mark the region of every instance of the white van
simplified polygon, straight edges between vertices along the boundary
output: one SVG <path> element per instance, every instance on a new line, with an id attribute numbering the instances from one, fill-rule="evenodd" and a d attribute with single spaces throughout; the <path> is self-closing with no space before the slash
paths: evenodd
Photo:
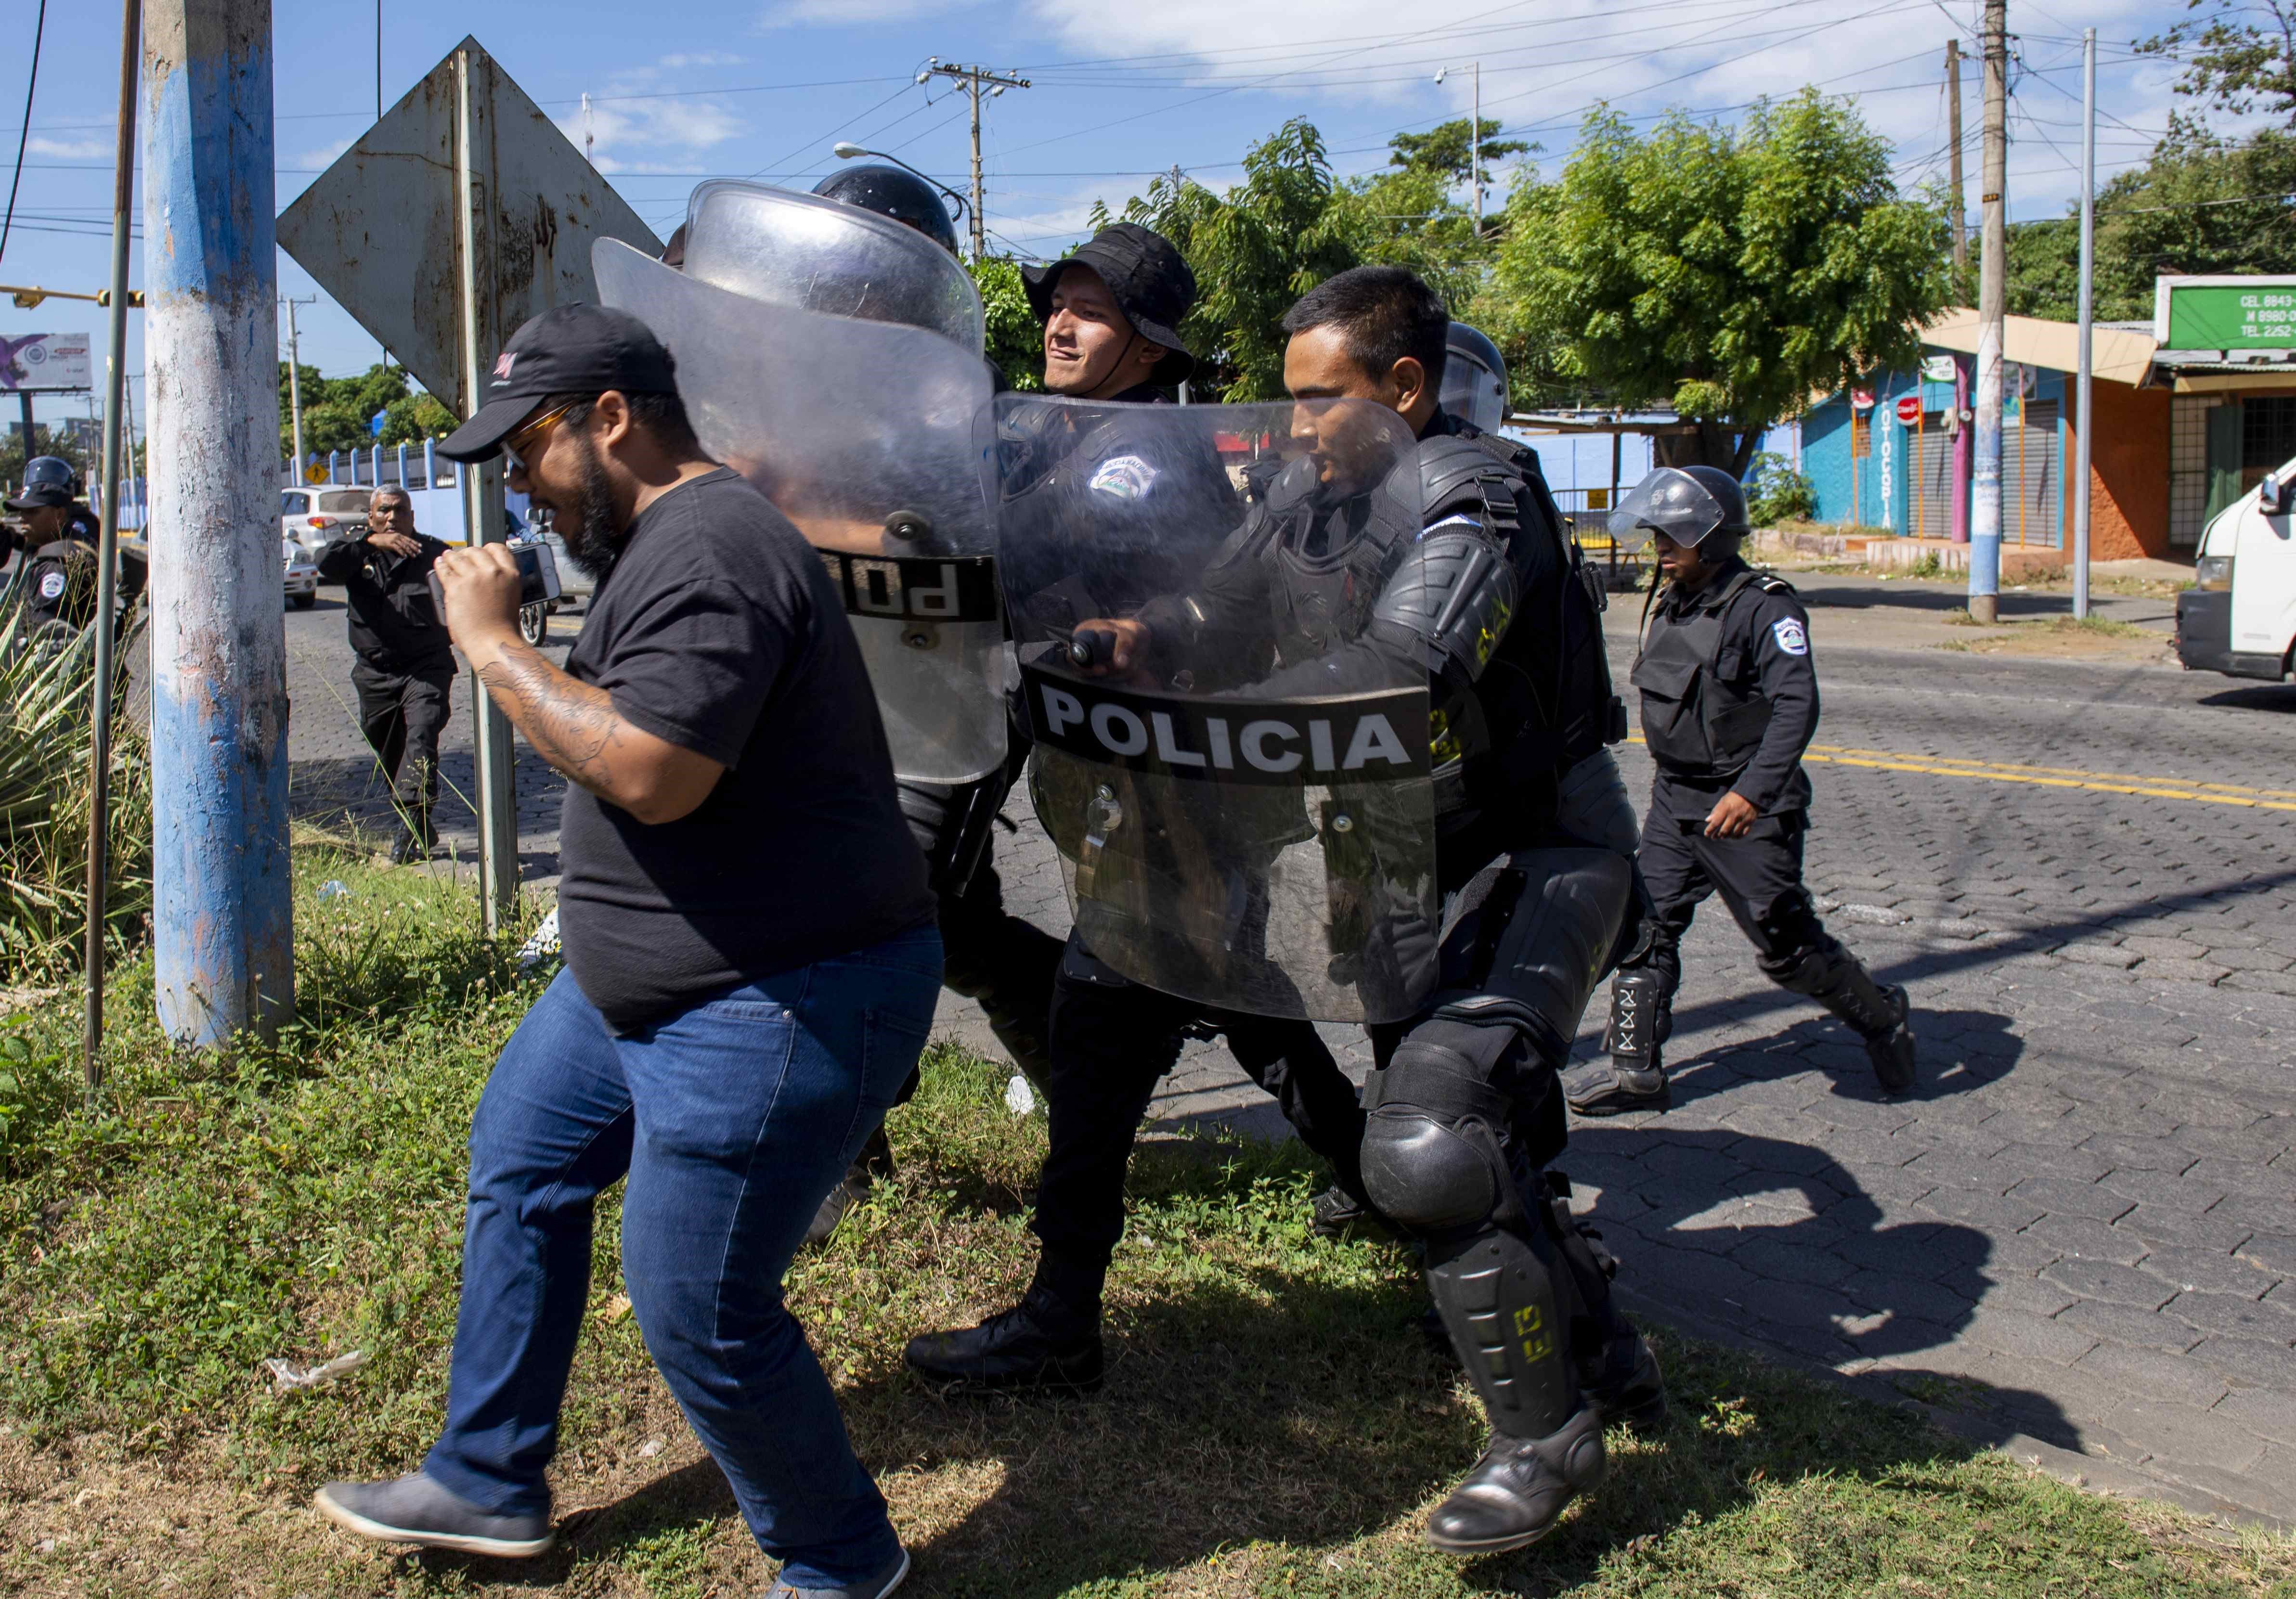
<path id="1" fill-rule="evenodd" d="M 2296 669 L 2291 649 L 2296 643 L 2296 461 L 2270 472 L 2243 497 L 2218 513 L 2204 530 L 2195 565 L 2195 587 L 2177 596 L 2176 651 L 2185 668 L 2278 683 Z"/>

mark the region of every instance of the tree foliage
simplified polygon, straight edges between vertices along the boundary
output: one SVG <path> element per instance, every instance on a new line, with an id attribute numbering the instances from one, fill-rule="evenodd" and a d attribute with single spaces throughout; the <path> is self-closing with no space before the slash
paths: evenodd
<path id="1" fill-rule="evenodd" d="M 1043 388 L 1042 331 L 1028 302 L 1018 263 L 1005 258 L 981 258 L 968 264 L 985 308 L 987 338 L 986 353 L 1014 390 L 1037 391 Z"/>
<path id="2" fill-rule="evenodd" d="M 366 448 L 379 443 L 387 447 L 443 436 L 455 426 L 455 417 L 436 397 L 411 390 L 402 368 L 379 364 L 355 377 L 324 378 L 316 367 L 306 364 L 299 368 L 305 449 L 316 454 Z M 292 455 L 293 437 L 288 365 L 282 361 L 279 370 L 280 435 L 282 457 Z M 373 430 L 373 419 L 379 411 L 386 415 L 380 436 Z"/>
<path id="3" fill-rule="evenodd" d="M 1702 427 L 1673 447 L 1677 463 L 1703 461 L 1742 476 L 1763 430 L 1800 410 L 1810 394 L 1837 389 L 1876 365 L 1909 363 L 1918 353 L 1917 326 L 1945 303 L 1945 220 L 1933 208 L 1899 195 L 1890 177 L 1890 148 L 1847 106 L 1808 90 L 1784 103 L 1758 103 L 1737 130 L 1672 115 L 1643 137 L 1608 109 L 1593 113 L 1558 181 L 1521 184 L 1509 201 L 1508 237 L 1497 254 L 1492 301 L 1511 353 L 1630 406 L 1665 402 Z"/>
<path id="4" fill-rule="evenodd" d="M 1390 164 L 1413 174 L 1434 176 L 1455 184 L 1472 182 L 1470 168 L 1475 135 L 1469 119 L 1460 119 L 1442 123 L 1423 133 L 1399 133 L 1390 139 Z M 1534 146 L 1523 141 L 1498 138 L 1504 124 L 1492 118 L 1482 119 L 1480 154 L 1483 183 L 1488 186 L 1495 182 L 1489 162 L 1533 151 Z"/>
<path id="5" fill-rule="evenodd" d="M 2205 19 L 2189 19 L 2135 46 L 2140 53 L 2179 54 L 2185 69 L 2175 86 L 2177 92 L 2227 114 L 2244 115 L 2259 111 L 2296 125 L 2296 0 L 2187 0 L 2187 11 L 2207 11 Z"/>

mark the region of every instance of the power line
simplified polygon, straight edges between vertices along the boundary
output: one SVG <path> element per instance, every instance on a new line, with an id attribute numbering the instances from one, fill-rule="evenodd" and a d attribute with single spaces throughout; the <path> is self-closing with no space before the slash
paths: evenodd
<path id="1" fill-rule="evenodd" d="M 44 33 L 46 0 L 39 0 L 33 51 L 29 77 L 23 126 L 20 133 L 20 144 L 5 218 L 0 220 L 0 257 L 4 257 L 9 232 L 12 229 L 13 217 L 29 136 Z M 28 434 L 27 447 L 29 452 L 31 441 Z"/>

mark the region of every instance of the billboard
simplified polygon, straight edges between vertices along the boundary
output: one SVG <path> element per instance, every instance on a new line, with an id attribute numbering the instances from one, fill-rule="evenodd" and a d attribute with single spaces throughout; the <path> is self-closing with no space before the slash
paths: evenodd
<path id="1" fill-rule="evenodd" d="M 89 336 L 85 333 L 38 333 L 14 337 L 0 336 L 0 392 L 91 390 L 92 386 Z"/>
<path id="2" fill-rule="evenodd" d="M 2177 350 L 2284 349 L 2296 348 L 2296 275 L 2247 275 L 2165 276 L 2156 278 L 2155 340 L 2161 348 Z"/>

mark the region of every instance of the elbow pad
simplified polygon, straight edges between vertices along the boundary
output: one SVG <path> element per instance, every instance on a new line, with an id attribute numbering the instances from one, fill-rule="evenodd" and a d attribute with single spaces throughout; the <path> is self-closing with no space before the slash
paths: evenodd
<path id="1" fill-rule="evenodd" d="M 1480 527 L 1463 518 L 1450 525 L 1439 524 L 1416 545 L 1416 557 L 1397 573 L 1373 608 L 1372 630 L 1415 647 L 1429 671 L 1472 683 L 1481 676 L 1513 620 L 1520 594 L 1520 576 Z"/>

